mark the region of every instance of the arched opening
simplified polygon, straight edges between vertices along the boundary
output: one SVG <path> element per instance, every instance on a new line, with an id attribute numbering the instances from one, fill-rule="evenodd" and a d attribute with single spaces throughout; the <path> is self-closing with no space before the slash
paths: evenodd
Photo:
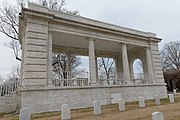
<path id="1" fill-rule="evenodd" d="M 133 63 L 133 73 L 143 73 L 143 64 L 141 60 L 139 59 L 135 59 Z"/>
<path id="2" fill-rule="evenodd" d="M 139 59 L 135 59 L 133 63 L 133 73 L 131 78 L 132 78 L 134 84 L 144 83 L 145 81 L 145 76 L 143 68 L 143 64 L 141 60 Z"/>

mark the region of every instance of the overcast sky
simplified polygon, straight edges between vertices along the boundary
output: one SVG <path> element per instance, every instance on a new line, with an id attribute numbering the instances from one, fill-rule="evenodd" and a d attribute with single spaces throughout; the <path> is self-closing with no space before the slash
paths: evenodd
<path id="1" fill-rule="evenodd" d="M 157 34 L 157 36 L 163 39 L 160 43 L 160 49 L 166 43 L 170 41 L 175 41 L 180 40 L 180 0 L 66 0 L 67 4 L 66 6 L 68 9 L 75 10 L 79 10 L 81 16 L 83 16 L 94 19 L 114 24 L 125 27 L 131 28 L 148 32 L 152 32 Z M 4 46 L 4 43 L 6 43 L 10 40 L 5 36 L 1 34 L 0 35 L 0 76 L 4 76 L 9 73 L 11 68 L 19 62 L 15 61 L 14 57 L 10 49 Z"/>

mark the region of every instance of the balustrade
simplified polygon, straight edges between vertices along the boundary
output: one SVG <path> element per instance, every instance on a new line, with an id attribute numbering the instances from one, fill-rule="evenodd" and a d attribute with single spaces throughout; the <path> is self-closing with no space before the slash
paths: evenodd
<path id="1" fill-rule="evenodd" d="M 65 71 L 63 71 L 65 72 L 61 72 L 57 75 L 53 77 L 53 84 L 56 86 L 88 86 L 90 81 L 87 72 L 76 72 L 70 71 L 71 72 Z M 113 72 L 108 74 L 108 76 L 107 78 L 107 74 L 102 72 L 99 76 L 98 79 L 99 85 L 121 85 L 125 84 L 124 75 L 123 73 L 119 73 L 119 78 L 116 78 L 116 76 Z M 129 84 L 148 84 L 149 76 L 147 73 L 133 73 L 131 74 L 130 75 L 131 80 Z"/>
<path id="2" fill-rule="evenodd" d="M 64 71 L 62 72 L 57 73 L 59 74 L 54 75 L 52 81 L 53 79 L 53 84 L 56 86 L 88 86 L 89 84 L 88 78 L 88 74 L 89 73 L 85 72 L 79 71 L 81 72 L 73 71 Z"/>

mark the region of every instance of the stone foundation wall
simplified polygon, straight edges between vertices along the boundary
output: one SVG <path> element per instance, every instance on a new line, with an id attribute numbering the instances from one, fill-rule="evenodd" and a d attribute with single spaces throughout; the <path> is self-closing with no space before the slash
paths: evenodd
<path id="1" fill-rule="evenodd" d="M 101 86 L 95 87 L 97 86 L 79 87 L 64 88 L 52 87 L 34 88 L 30 88 L 22 89 L 21 92 L 21 107 L 24 108 L 30 108 L 32 113 L 48 112 L 53 111 L 60 111 L 60 108 L 62 104 L 68 104 L 72 108 L 70 109 L 79 108 L 92 107 L 92 104 L 94 100 L 101 100 L 101 104 L 103 105 L 107 104 L 111 104 L 111 95 L 115 93 L 121 93 L 121 97 L 125 99 L 127 101 L 135 101 L 137 100 L 139 96 L 143 96 L 146 99 L 153 99 L 155 94 L 156 95 L 157 95 L 161 98 L 165 98 L 167 97 L 166 88 L 165 84 L 160 84 L 158 85 L 139 85 L 133 86 L 135 85 L 121 86 Z"/>
<path id="2" fill-rule="evenodd" d="M 0 97 L 0 113 L 9 113 L 14 112 L 18 109 L 20 101 L 20 97 L 16 95 L 18 94 L 14 93 L 6 96 Z"/>

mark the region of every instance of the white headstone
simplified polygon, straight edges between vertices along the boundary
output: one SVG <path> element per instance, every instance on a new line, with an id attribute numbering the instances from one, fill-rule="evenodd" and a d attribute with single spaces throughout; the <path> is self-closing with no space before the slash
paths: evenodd
<path id="1" fill-rule="evenodd" d="M 170 103 L 174 103 L 174 95 L 173 94 L 169 94 L 169 99 Z"/>
<path id="2" fill-rule="evenodd" d="M 19 120 L 30 120 L 30 109 L 28 108 L 24 108 L 20 110 Z"/>
<path id="3" fill-rule="evenodd" d="M 123 99 L 119 99 L 119 111 L 125 111 L 125 100 Z"/>
<path id="4" fill-rule="evenodd" d="M 93 103 L 94 115 L 98 115 L 101 114 L 101 104 L 99 100 L 95 100 Z"/>
<path id="5" fill-rule="evenodd" d="M 140 96 L 139 99 L 139 107 L 144 108 L 145 106 L 145 104 L 144 97 Z"/>
<path id="6" fill-rule="evenodd" d="M 152 120 L 164 120 L 164 117 L 162 112 L 153 112 L 152 115 Z"/>
<path id="7" fill-rule="evenodd" d="M 70 120 L 70 108 L 67 104 L 63 104 L 61 107 L 61 120 Z"/>
<path id="8" fill-rule="evenodd" d="M 176 89 L 173 89 L 173 94 L 176 95 L 177 95 Z"/>
<path id="9" fill-rule="evenodd" d="M 160 99 L 156 94 L 154 97 L 155 101 L 155 105 L 160 105 Z"/>
<path id="10" fill-rule="evenodd" d="M 118 103 L 119 99 L 121 99 L 121 93 L 114 93 L 112 94 L 111 95 L 111 103 Z"/>

